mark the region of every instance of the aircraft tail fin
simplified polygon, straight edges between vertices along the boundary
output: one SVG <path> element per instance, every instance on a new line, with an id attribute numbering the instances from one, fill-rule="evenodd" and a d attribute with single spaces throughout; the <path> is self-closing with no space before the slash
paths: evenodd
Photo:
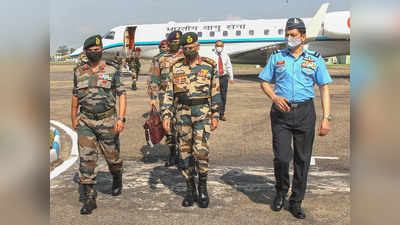
<path id="1" fill-rule="evenodd" d="M 328 7 L 330 3 L 325 3 L 321 5 L 321 6 L 309 23 L 308 23 L 306 27 L 307 33 L 307 37 L 306 42 L 312 41 L 316 39 L 318 36 L 320 32 L 322 26 L 321 26 L 325 18 L 327 11 Z"/>

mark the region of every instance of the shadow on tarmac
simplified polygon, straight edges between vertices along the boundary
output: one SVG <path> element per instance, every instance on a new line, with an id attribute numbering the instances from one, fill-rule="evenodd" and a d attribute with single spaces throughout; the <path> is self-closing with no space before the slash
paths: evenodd
<path id="1" fill-rule="evenodd" d="M 152 169 L 148 182 L 148 184 L 151 190 L 155 190 L 157 189 L 157 185 L 161 183 L 163 185 L 178 196 L 184 197 L 186 188 L 185 180 L 181 173 L 175 167 L 171 167 L 167 168 L 163 166 L 158 166 Z"/>
<path id="2" fill-rule="evenodd" d="M 265 177 L 246 173 L 238 169 L 234 169 L 229 171 L 219 178 L 223 181 L 223 182 L 231 186 L 239 192 L 244 194 L 252 201 L 256 203 L 262 204 L 266 204 L 271 205 L 275 194 L 274 188 L 275 182 Z"/>

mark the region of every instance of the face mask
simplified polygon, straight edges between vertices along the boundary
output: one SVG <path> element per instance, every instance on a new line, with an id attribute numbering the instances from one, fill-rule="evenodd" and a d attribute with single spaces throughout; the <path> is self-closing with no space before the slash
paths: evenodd
<path id="1" fill-rule="evenodd" d="M 189 60 L 192 60 L 196 58 L 198 54 L 198 52 L 194 50 L 183 50 L 183 53 L 185 57 Z"/>
<path id="2" fill-rule="evenodd" d="M 290 48 L 294 48 L 300 45 L 302 41 L 301 40 L 300 38 L 288 38 L 287 41 L 287 46 Z"/>
<path id="3" fill-rule="evenodd" d="M 216 49 L 217 53 L 221 53 L 223 50 L 223 48 L 221 47 L 216 47 Z"/>
<path id="4" fill-rule="evenodd" d="M 92 62 L 97 62 L 101 59 L 102 55 L 102 52 L 86 52 L 87 58 Z"/>
<path id="5" fill-rule="evenodd" d="M 173 52 L 174 53 L 178 51 L 180 46 L 179 47 L 179 43 L 171 42 L 172 43 L 168 43 L 169 48 L 170 52 Z"/>

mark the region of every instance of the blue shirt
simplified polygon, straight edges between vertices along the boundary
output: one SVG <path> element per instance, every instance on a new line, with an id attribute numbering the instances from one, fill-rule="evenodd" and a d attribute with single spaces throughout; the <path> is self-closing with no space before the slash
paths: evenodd
<path id="1" fill-rule="evenodd" d="M 283 49 L 285 50 L 280 50 L 271 55 L 267 64 L 258 77 L 263 80 L 270 83 L 275 83 L 275 88 L 274 90 L 276 95 L 287 98 L 291 102 L 302 102 L 315 97 L 314 87 L 315 83 L 319 86 L 333 82 L 328 72 L 324 61 L 318 53 L 310 50 L 304 49 L 302 54 L 296 59 L 291 53 L 289 49 Z"/>

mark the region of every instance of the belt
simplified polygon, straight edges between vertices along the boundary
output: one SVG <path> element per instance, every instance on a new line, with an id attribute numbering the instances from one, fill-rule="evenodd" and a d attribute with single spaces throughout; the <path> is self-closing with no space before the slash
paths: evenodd
<path id="1" fill-rule="evenodd" d="M 92 120 L 101 120 L 112 116 L 115 112 L 115 108 L 113 108 L 107 111 L 99 113 L 94 113 L 91 111 L 85 108 L 81 107 L 80 110 L 86 117 Z"/>
<path id="2" fill-rule="evenodd" d="M 180 105 L 181 104 L 189 106 L 192 106 L 204 104 L 208 104 L 209 103 L 209 99 L 207 98 L 192 98 L 192 99 L 187 96 L 186 93 L 177 93 L 175 97 L 177 97 L 177 101 Z"/>
<path id="3" fill-rule="evenodd" d="M 289 102 L 288 104 L 290 108 L 298 108 L 303 105 L 309 104 L 309 103 L 313 102 L 313 99 L 309 99 L 303 102 Z"/>

